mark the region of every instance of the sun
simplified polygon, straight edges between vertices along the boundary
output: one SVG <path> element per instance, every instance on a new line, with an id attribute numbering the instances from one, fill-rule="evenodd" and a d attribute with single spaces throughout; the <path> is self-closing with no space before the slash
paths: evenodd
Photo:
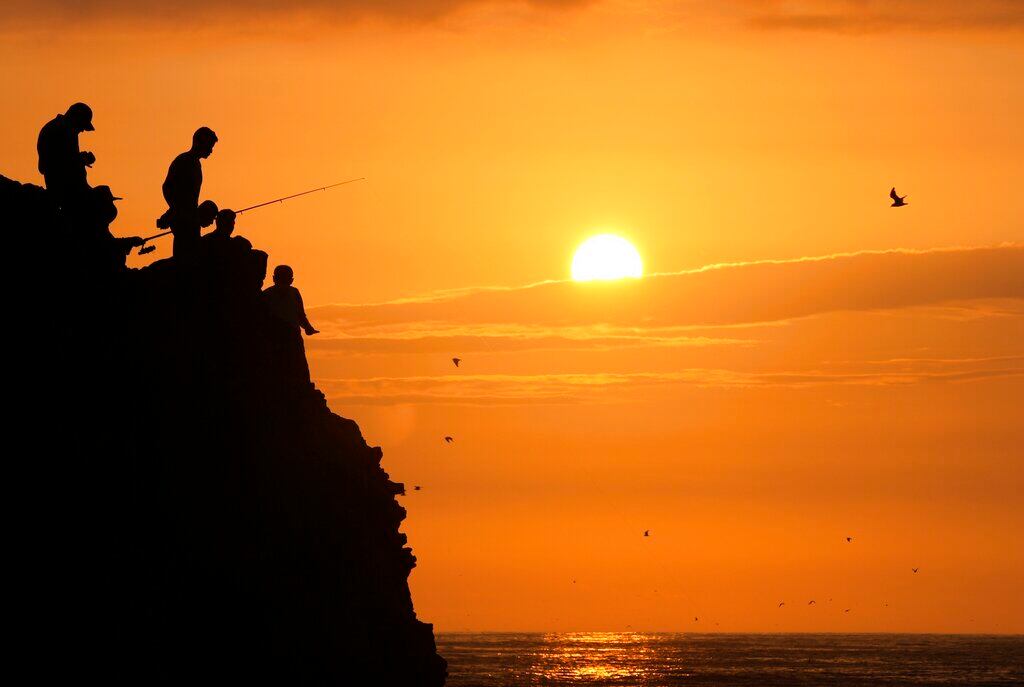
<path id="1" fill-rule="evenodd" d="M 625 278 L 640 278 L 644 272 L 641 258 L 635 247 L 628 240 L 613 234 L 600 234 L 587 239 L 576 251 L 573 258 L 571 270 L 572 278 L 577 281 L 610 280 Z"/>

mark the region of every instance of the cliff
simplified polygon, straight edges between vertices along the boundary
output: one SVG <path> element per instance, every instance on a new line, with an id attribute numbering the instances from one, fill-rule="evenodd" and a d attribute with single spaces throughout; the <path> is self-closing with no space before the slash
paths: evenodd
<path id="1" fill-rule="evenodd" d="M 5 233 L 18 258 L 8 285 L 17 291 L 13 320 L 23 319 L 8 369 L 15 378 L 17 438 L 26 444 L 11 483 L 19 492 L 25 570 L 33 583 L 24 592 L 35 619 L 25 634 L 51 659 L 38 667 L 40 677 L 102 676 L 107 683 L 182 684 L 220 680 L 241 683 L 438 686 L 445 682 L 445 661 L 436 654 L 431 625 L 417 621 L 406 579 L 416 562 L 399 527 L 406 513 L 394 498 L 404 490 L 381 468 L 382 449 L 368 446 L 355 422 L 330 412 L 323 396 L 284 359 L 297 353 L 278 337 L 260 298 L 268 257 L 238 237 L 216 245 L 189 266 L 168 259 L 134 271 L 110 259 L 112 239 L 78 236 L 42 189 L 0 177 Z"/>

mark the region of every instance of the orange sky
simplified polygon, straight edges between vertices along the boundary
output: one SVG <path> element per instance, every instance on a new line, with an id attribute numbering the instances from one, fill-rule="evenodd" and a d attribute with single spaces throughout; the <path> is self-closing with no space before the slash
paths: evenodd
<path id="1" fill-rule="evenodd" d="M 440 629 L 1024 631 L 1024 501 L 1024 245 L 1024 127 L 1024 9 L 1009 1 L 955 2 L 565 2 L 297 3 L 292 11 L 241 12 L 233 1 L 163 3 L 165 23 L 156 24 L 144 3 L 96 2 L 92 14 L 71 16 L 61 0 L 15 4 L 0 22 L 0 174 L 36 182 L 34 143 L 40 125 L 77 99 L 94 106 L 96 131 L 81 140 L 99 158 L 89 177 L 125 196 L 114 232 L 148 234 L 163 208 L 159 182 L 198 124 L 214 127 L 222 141 L 205 165 L 205 196 L 234 207 L 358 175 L 369 181 L 241 217 L 238 231 L 293 268 L 320 336 L 308 342 L 314 375 L 337 413 L 356 419 L 395 479 L 424 487 L 402 499 L 411 514 L 404 527 L 421 563 L 410 578 L 418 613 Z M 600 230 L 627 236 L 642 254 L 648 276 L 637 282 L 578 284 L 566 281 L 574 247 Z M 895 183 L 911 206 L 891 210 L 886 194 Z"/>

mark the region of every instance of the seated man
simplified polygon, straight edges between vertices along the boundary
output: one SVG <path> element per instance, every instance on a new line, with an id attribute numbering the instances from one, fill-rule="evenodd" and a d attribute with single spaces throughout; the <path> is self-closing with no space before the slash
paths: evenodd
<path id="1" fill-rule="evenodd" d="M 118 238 L 113 235 L 109 228 L 118 215 L 118 210 L 114 202 L 121 199 L 113 195 L 109 186 L 104 185 L 89 189 L 85 197 L 86 202 L 74 218 L 77 240 L 80 244 L 86 261 L 97 267 L 115 271 L 125 269 L 127 256 L 132 248 L 143 245 L 143 239 L 139 237 Z"/>
<path id="2" fill-rule="evenodd" d="M 207 236 L 218 238 L 230 238 L 234 230 L 237 215 L 233 210 L 225 208 L 218 212 L 215 219 L 215 230 Z"/>
<path id="3" fill-rule="evenodd" d="M 275 268 L 273 275 L 274 285 L 263 290 L 263 297 L 271 317 L 273 328 L 272 350 L 276 359 L 282 366 L 286 377 L 307 383 L 310 381 L 309 371 L 300 330 L 304 330 L 307 336 L 319 333 L 310 323 L 305 313 L 302 299 L 298 289 L 292 286 L 294 277 L 292 268 L 286 265 L 280 265 Z"/>
<path id="4" fill-rule="evenodd" d="M 218 205 L 213 200 L 206 200 L 199 204 L 196 212 L 198 221 L 201 228 L 206 228 L 212 225 L 215 221 L 219 213 Z"/>

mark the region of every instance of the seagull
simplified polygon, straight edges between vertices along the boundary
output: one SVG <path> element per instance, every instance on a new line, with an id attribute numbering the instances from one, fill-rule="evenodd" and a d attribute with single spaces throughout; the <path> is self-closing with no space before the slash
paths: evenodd
<path id="1" fill-rule="evenodd" d="M 444 440 L 446 443 L 453 443 L 454 441 L 454 439 L 450 436 L 446 436 L 445 435 Z"/>
<path id="2" fill-rule="evenodd" d="M 904 199 L 908 196 L 899 196 L 896 191 L 894 187 L 890 190 L 890 197 L 893 201 L 890 207 L 900 207 L 904 206 L 908 204 Z"/>
<path id="3" fill-rule="evenodd" d="M 421 486 L 417 485 L 416 485 L 413 487 L 415 491 L 419 491 L 421 490 Z"/>
<path id="4" fill-rule="evenodd" d="M 452 361 L 457 368 L 460 364 L 462 359 L 457 357 L 453 357 L 455 358 L 452 358 Z"/>
<path id="5" fill-rule="evenodd" d="M 649 530 L 645 530 L 643 535 L 644 537 L 648 537 L 650 536 L 650 532 Z"/>
<path id="6" fill-rule="evenodd" d="M 808 605 L 812 605 L 816 604 L 816 601 L 814 600 L 810 600 L 808 603 Z"/>
<path id="7" fill-rule="evenodd" d="M 783 601 L 781 602 L 779 602 L 778 607 L 780 607 L 780 608 L 785 605 L 785 602 Z"/>
<path id="8" fill-rule="evenodd" d="M 853 539 L 852 537 L 848 536 L 845 538 L 847 543 L 852 543 Z"/>
<path id="9" fill-rule="evenodd" d="M 847 608 L 849 609 L 844 609 L 844 613 L 849 613 L 851 609 Z"/>
<path id="10" fill-rule="evenodd" d="M 915 568 L 917 567 L 913 568 L 912 567 L 912 572 L 916 574 L 918 572 L 919 568 Z"/>

